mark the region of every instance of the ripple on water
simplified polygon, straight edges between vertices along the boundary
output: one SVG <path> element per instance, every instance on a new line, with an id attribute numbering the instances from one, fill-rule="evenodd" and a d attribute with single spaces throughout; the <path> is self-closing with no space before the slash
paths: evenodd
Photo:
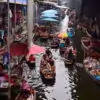
<path id="1" fill-rule="evenodd" d="M 26 67 L 25 66 L 24 71 L 23 73 L 26 78 L 31 86 L 37 90 L 37 98 L 40 100 L 75 100 L 72 98 L 76 98 L 71 95 L 76 93 L 74 79 L 75 79 L 74 76 L 77 72 L 76 70 L 71 71 L 66 67 L 65 66 L 61 56 L 59 54 L 59 50 L 51 50 L 53 54 L 54 60 L 55 58 L 56 72 L 56 78 L 54 82 L 54 84 L 48 85 L 45 84 L 41 78 L 40 73 L 39 69 L 40 71 L 39 65 L 40 67 L 40 62 L 42 54 L 40 55 L 36 55 L 36 68 L 37 69 L 33 70 L 30 71 L 28 67 Z"/>

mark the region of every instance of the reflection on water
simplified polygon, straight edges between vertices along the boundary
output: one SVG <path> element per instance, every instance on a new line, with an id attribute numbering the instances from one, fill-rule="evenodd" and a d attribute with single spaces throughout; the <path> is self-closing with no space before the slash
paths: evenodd
<path id="1" fill-rule="evenodd" d="M 68 15 L 64 16 L 66 17 L 61 21 L 61 30 L 59 31 L 63 32 L 67 32 L 69 19 Z"/>
<path id="2" fill-rule="evenodd" d="M 76 91 L 75 89 L 76 85 L 74 81 L 75 81 L 76 74 L 77 72 L 74 68 L 72 69 L 68 69 L 66 65 L 66 68 L 62 59 L 59 54 L 59 50 L 55 51 L 56 50 L 51 50 L 53 54 L 54 60 L 55 58 L 56 73 L 56 77 L 54 81 L 49 83 L 48 85 L 48 82 L 43 82 L 42 78 L 41 80 L 40 72 L 39 69 L 40 71 L 39 65 L 40 67 L 39 63 L 40 64 L 41 55 L 36 56 L 37 60 L 37 62 L 36 69 L 32 71 L 29 70 L 28 67 L 24 68 L 24 73 L 26 77 L 26 78 L 32 87 L 33 86 L 35 88 L 36 88 L 38 96 L 38 99 L 41 100 L 63 100 L 61 99 L 66 100 L 76 100 L 73 98 L 77 98 L 74 96 L 76 95 Z"/>

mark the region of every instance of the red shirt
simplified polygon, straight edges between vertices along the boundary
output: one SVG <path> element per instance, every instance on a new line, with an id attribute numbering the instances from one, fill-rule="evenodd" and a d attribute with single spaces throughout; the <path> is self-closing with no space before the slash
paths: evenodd
<path id="1" fill-rule="evenodd" d="M 32 61 L 35 61 L 36 60 L 34 56 L 30 56 L 29 59 L 30 63 Z"/>

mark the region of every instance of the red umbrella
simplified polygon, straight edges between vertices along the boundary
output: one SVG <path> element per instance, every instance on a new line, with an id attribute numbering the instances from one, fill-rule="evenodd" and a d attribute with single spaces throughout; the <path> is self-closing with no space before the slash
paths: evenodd
<path id="1" fill-rule="evenodd" d="M 33 44 L 31 48 L 30 48 L 26 58 L 28 59 L 28 57 L 32 54 L 37 54 L 44 53 L 45 52 L 45 48 L 37 45 Z"/>
<path id="2" fill-rule="evenodd" d="M 37 45 L 33 44 L 31 48 L 30 47 L 28 55 L 35 54 L 44 53 L 45 52 L 45 48 Z"/>
<path id="3" fill-rule="evenodd" d="M 10 46 L 10 55 L 13 56 L 20 56 L 25 55 L 30 56 L 28 55 L 35 54 L 44 53 L 45 52 L 45 48 L 34 44 L 28 51 L 28 47 L 27 44 L 23 43 L 12 43 Z M 0 50 L 4 52 L 5 51 L 6 52 L 7 51 L 7 47 L 6 47 L 2 50 Z M 3 53 L 2 52 L 2 54 L 3 54 Z"/>
<path id="4" fill-rule="evenodd" d="M 13 56 L 21 56 L 26 54 L 27 52 L 27 46 L 28 48 L 27 44 L 23 43 L 12 43 L 10 46 L 10 55 Z"/>

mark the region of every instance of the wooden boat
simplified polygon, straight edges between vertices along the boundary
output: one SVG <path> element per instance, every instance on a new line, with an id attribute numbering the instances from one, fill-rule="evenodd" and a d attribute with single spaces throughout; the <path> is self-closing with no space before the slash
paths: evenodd
<path id="1" fill-rule="evenodd" d="M 58 48 L 59 46 L 59 40 L 53 40 L 51 43 L 51 48 Z"/>
<path id="2" fill-rule="evenodd" d="M 43 39 L 48 39 L 49 38 L 49 34 L 46 32 L 42 33 L 40 33 L 40 38 Z"/>
<path id="3" fill-rule="evenodd" d="M 57 43 L 51 43 L 51 48 L 58 48 L 59 46 L 59 44 Z"/>
<path id="4" fill-rule="evenodd" d="M 73 45 L 73 43 L 70 38 L 67 38 L 65 41 L 65 46 L 67 47 Z"/>
<path id="5" fill-rule="evenodd" d="M 36 93 L 32 94 L 34 93 L 27 94 L 19 93 L 17 97 L 16 96 L 15 100 L 36 100 Z"/>
<path id="6" fill-rule="evenodd" d="M 91 45 L 91 47 L 100 47 L 100 42 L 96 40 L 92 39 L 88 37 L 83 37 L 81 40 L 82 45 L 87 51 Z"/>
<path id="7" fill-rule="evenodd" d="M 94 59 L 91 57 L 92 58 L 88 57 L 86 58 L 85 58 L 83 62 L 84 68 L 85 70 L 88 74 L 93 80 L 95 82 L 99 84 L 100 84 L 100 62 L 98 60 Z"/>
<path id="8" fill-rule="evenodd" d="M 95 34 L 91 34 L 93 33 L 91 32 L 86 31 L 88 37 L 94 38 L 95 39 L 100 42 L 100 35 Z"/>
<path id="9" fill-rule="evenodd" d="M 96 41 L 92 41 L 94 42 L 90 43 L 90 38 L 86 37 L 83 37 L 81 40 L 83 50 L 88 53 L 89 53 L 90 56 L 95 57 L 100 57 L 100 48 L 97 47 L 100 47 L 100 42 Z"/>
<path id="10" fill-rule="evenodd" d="M 73 65 L 75 61 L 71 59 L 65 59 L 64 63 L 66 64 L 64 65 Z"/>
<path id="11" fill-rule="evenodd" d="M 55 77 L 55 66 L 51 66 L 48 62 L 46 65 L 47 66 L 40 66 L 40 72 L 43 77 L 44 78 L 50 80 L 54 79 Z"/>
<path id="12" fill-rule="evenodd" d="M 8 79 L 10 78 L 6 78 L 6 75 L 4 73 L 0 73 L 0 91 L 3 93 L 7 92 L 9 87 L 9 80 Z"/>
<path id="13" fill-rule="evenodd" d="M 60 54 L 64 54 L 64 53 L 66 49 L 66 47 L 62 48 L 59 48 L 59 50 Z"/>
<path id="14" fill-rule="evenodd" d="M 49 34 L 49 38 L 53 38 L 55 35 L 56 34 Z"/>
<path id="15" fill-rule="evenodd" d="M 73 65 L 74 64 L 76 60 L 77 52 L 76 50 L 73 50 L 73 46 L 68 47 L 66 48 L 68 53 L 64 54 L 65 61 L 64 59 L 65 66 L 66 65 Z M 66 57 L 68 57 L 69 50 L 72 49 L 72 53 L 73 53 L 72 57 L 70 59 Z"/>

